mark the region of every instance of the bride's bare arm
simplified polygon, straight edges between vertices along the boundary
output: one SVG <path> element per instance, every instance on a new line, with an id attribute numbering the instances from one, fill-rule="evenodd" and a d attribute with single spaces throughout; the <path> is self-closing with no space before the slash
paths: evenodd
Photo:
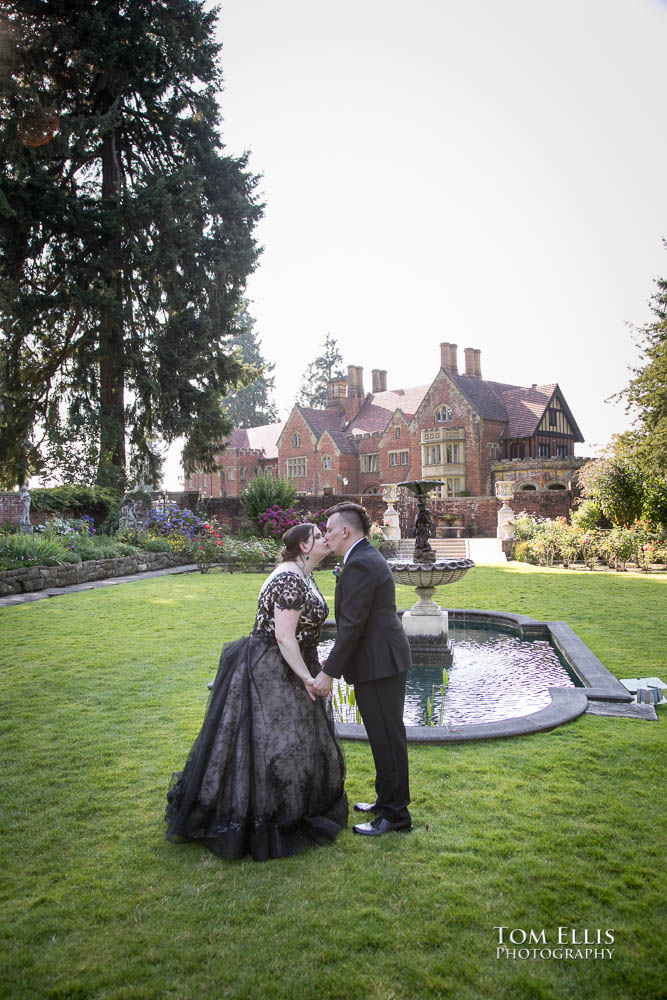
<path id="1" fill-rule="evenodd" d="M 299 619 L 303 609 L 282 609 L 275 606 L 274 615 L 275 637 L 283 657 L 295 674 L 302 680 L 312 700 L 316 701 L 316 696 L 312 690 L 313 680 L 302 657 L 296 636 L 296 631 Z"/>

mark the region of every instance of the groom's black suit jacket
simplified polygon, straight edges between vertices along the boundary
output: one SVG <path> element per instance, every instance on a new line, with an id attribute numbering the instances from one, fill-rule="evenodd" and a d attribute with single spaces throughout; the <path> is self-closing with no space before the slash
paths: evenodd
<path id="1" fill-rule="evenodd" d="M 336 586 L 335 603 L 335 617 L 337 625 L 337 639 L 324 667 L 328 676 L 337 677 L 343 676 L 348 683 L 355 684 L 387 677 L 407 671 L 412 665 L 409 644 L 396 611 L 394 578 L 386 561 L 376 548 L 364 538 L 350 552 Z"/>

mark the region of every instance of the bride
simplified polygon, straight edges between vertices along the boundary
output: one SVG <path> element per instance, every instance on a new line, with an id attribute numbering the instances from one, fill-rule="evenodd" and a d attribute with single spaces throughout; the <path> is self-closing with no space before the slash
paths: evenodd
<path id="1" fill-rule="evenodd" d="M 311 845 L 331 842 L 346 825 L 348 808 L 344 787 L 345 768 L 341 749 L 336 741 L 330 700 L 315 697 L 311 680 L 319 671 L 317 644 L 321 628 L 328 615 L 328 609 L 311 572 L 330 550 L 326 540 L 313 524 L 299 524 L 284 533 L 282 560 L 261 587 L 254 626 L 251 635 L 224 645 L 201 731 L 191 750 L 183 771 L 173 776 L 166 809 L 167 839 L 176 842 L 199 841 L 222 858 L 239 858 L 249 853 L 257 861 L 292 855 Z"/>

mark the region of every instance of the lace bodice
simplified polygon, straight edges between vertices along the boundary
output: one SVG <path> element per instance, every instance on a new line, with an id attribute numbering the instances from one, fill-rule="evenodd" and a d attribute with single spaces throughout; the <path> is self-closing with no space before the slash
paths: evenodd
<path id="1" fill-rule="evenodd" d="M 313 645 L 318 642 L 321 626 L 328 617 L 329 609 L 312 576 L 305 579 L 298 570 L 279 569 L 264 584 L 259 596 L 257 614 L 252 634 L 275 636 L 274 610 L 276 606 L 281 609 L 303 609 L 297 626 L 296 637 L 300 645 Z"/>

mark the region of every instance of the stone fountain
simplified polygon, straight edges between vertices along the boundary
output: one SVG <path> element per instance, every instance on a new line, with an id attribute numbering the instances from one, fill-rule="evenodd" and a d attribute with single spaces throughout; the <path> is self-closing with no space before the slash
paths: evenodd
<path id="1" fill-rule="evenodd" d="M 429 542 L 433 521 L 427 503 L 427 498 L 430 491 L 445 484 L 439 481 L 421 480 L 398 483 L 416 496 L 418 503 L 418 512 L 415 524 L 415 545 L 412 561 L 391 560 L 387 561 L 397 582 L 414 586 L 417 592 L 418 600 L 409 611 L 404 612 L 402 622 L 409 640 L 414 664 L 451 666 L 453 657 L 452 645 L 448 633 L 448 613 L 433 600 L 436 587 L 453 583 L 462 578 L 475 564 L 472 560 L 465 558 L 438 560 Z"/>

